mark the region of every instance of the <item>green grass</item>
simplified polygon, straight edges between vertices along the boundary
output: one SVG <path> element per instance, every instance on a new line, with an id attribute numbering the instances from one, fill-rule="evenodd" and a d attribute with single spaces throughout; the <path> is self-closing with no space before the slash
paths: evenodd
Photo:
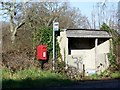
<path id="1" fill-rule="evenodd" d="M 120 72 L 113 72 L 115 73 L 111 73 L 110 76 L 113 78 L 120 78 Z"/>
<path id="2" fill-rule="evenodd" d="M 75 84 L 76 81 L 75 80 L 73 81 L 69 79 L 68 78 L 67 76 L 57 73 L 50 71 L 42 71 L 38 69 L 34 68 L 32 68 L 24 70 L 18 71 L 13 73 L 6 68 L 2 70 L 2 88 L 40 88 L 49 87 L 56 86 L 54 87 L 58 86 L 71 85 Z M 92 74 L 94 75 L 84 77 L 83 80 L 97 80 L 104 79 L 107 78 L 105 79 L 109 78 L 105 76 L 109 76 L 112 79 L 116 78 L 120 78 L 120 72 L 111 72 L 113 73 L 106 71 L 101 74 L 103 75 Z"/>
<path id="3" fill-rule="evenodd" d="M 2 70 L 0 68 L 0 88 L 1 90 L 2 80 Z"/>
<path id="4" fill-rule="evenodd" d="M 111 79 L 120 78 L 120 72 L 118 71 L 113 72 L 107 71 L 102 72 L 100 75 L 94 74 L 93 74 L 89 76 L 85 76 L 84 79 L 85 80 L 98 80 L 107 79 Z"/>
<path id="5" fill-rule="evenodd" d="M 2 78 L 2 84 L 3 88 L 33 88 L 46 87 L 57 86 L 70 85 L 74 82 L 69 79 L 64 75 L 63 75 L 49 71 L 43 71 L 33 68 L 31 68 L 31 69 L 19 71 L 12 74 L 9 70 L 5 69 L 2 72 L 3 77 Z"/>

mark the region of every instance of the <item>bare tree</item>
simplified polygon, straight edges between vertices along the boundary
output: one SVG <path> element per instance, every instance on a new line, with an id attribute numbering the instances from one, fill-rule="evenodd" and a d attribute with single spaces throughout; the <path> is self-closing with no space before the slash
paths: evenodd
<path id="1" fill-rule="evenodd" d="M 95 8 L 95 10 L 93 7 L 93 12 L 97 12 L 96 13 L 92 13 L 92 21 L 93 23 L 96 19 L 96 24 L 98 25 L 99 29 L 103 23 L 104 23 L 108 24 L 111 28 L 116 29 L 117 29 L 118 25 L 117 27 L 117 10 L 114 5 L 114 3 L 111 3 L 107 1 L 109 0 L 105 0 L 101 2 L 97 2 Z M 94 17 L 95 20 L 93 20 Z"/>
<path id="2" fill-rule="evenodd" d="M 1 14 L 4 16 L 9 17 L 10 26 L 11 38 L 12 43 L 16 42 L 15 41 L 15 36 L 17 32 L 17 31 L 21 26 L 25 24 L 25 23 L 24 19 L 17 23 L 15 23 L 15 17 L 17 13 L 17 8 L 16 7 L 20 4 L 16 4 L 16 0 L 13 0 L 13 2 L 5 2 L 4 1 L 2 2 L 1 0 L 0 4 L 2 5 L 1 9 L 3 13 Z"/>
<path id="3" fill-rule="evenodd" d="M 45 26 L 47 27 L 52 26 L 52 23 L 54 20 L 59 21 L 60 25 L 60 28 L 87 28 L 89 27 L 87 17 L 83 16 L 80 11 L 79 9 L 74 8 L 70 7 L 69 3 L 67 2 L 59 3 L 61 2 L 42 2 L 38 3 L 31 3 L 31 7 L 28 7 L 27 10 L 27 22 L 30 23 L 28 24 L 33 26 L 31 27 L 35 26 L 34 27 L 38 26 L 39 23 L 39 26 Z M 34 25 L 32 25 L 33 23 Z"/>
<path id="4" fill-rule="evenodd" d="M 92 27 L 94 29 L 96 29 L 96 15 L 95 14 L 96 12 L 93 5 L 93 11 L 91 13 Z"/>
<path id="5" fill-rule="evenodd" d="M 15 41 L 15 36 L 19 28 L 24 25 L 28 28 L 25 28 L 33 31 L 34 34 L 34 30 L 35 30 L 40 27 L 47 27 L 52 26 L 52 22 L 55 21 L 55 20 L 60 22 L 60 28 L 90 28 L 90 25 L 88 20 L 87 17 L 83 16 L 80 11 L 81 10 L 71 7 L 70 6 L 68 2 L 34 2 L 20 3 L 16 3 L 16 0 L 13 0 L 13 2 L 1 2 L 3 14 L 3 16 L 7 15 L 7 18 L 9 15 L 10 26 L 11 36 L 11 40 L 13 44 Z M 21 14 L 18 14 L 19 13 Z"/>

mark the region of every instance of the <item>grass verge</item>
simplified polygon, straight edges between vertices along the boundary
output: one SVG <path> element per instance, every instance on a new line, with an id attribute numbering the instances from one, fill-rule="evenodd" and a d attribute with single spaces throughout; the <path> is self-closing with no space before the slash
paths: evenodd
<path id="1" fill-rule="evenodd" d="M 2 81 L 2 87 L 5 88 L 41 88 L 46 87 L 59 86 L 70 85 L 74 82 L 73 81 L 69 79 L 64 75 L 58 74 L 60 73 L 56 73 L 49 71 L 42 71 L 34 68 L 30 68 L 32 69 L 23 70 L 13 73 L 11 72 L 7 69 L 3 69 L 2 76 L 3 74 Z"/>

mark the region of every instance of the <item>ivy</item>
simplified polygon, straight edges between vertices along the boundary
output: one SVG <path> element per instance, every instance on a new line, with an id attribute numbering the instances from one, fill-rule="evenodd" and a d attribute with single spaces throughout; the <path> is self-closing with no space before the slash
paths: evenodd
<path id="1" fill-rule="evenodd" d="M 103 23 L 100 29 L 105 30 L 112 35 L 112 43 L 111 43 L 113 46 L 114 47 L 110 49 L 110 54 L 109 52 L 108 57 L 110 64 L 110 66 L 115 67 L 117 66 L 116 57 L 117 56 L 113 53 L 115 52 L 117 43 L 119 43 L 119 38 L 116 34 L 116 31 L 112 29 L 105 23 Z"/>
<path id="2" fill-rule="evenodd" d="M 112 52 L 108 53 L 108 57 L 110 64 L 112 67 L 116 67 L 117 65 L 116 59 L 116 55 L 111 53 Z"/>
<path id="3" fill-rule="evenodd" d="M 34 39 L 33 37 L 33 42 L 36 46 L 37 48 L 38 45 L 43 44 L 47 45 L 47 50 L 49 57 L 50 60 L 52 57 L 53 51 L 52 53 L 53 47 L 53 32 L 52 28 L 45 27 L 41 27 L 37 29 L 34 36 L 36 37 Z M 56 43 L 55 48 L 56 46 L 56 55 L 58 59 L 60 56 L 60 50 L 59 45 L 57 41 L 57 38 L 55 38 Z"/>

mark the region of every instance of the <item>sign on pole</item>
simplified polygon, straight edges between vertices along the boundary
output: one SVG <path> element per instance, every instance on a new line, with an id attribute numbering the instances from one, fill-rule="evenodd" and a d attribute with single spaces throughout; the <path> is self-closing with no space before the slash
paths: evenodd
<path id="1" fill-rule="evenodd" d="M 58 31 L 59 29 L 59 23 L 57 22 L 53 22 L 53 27 L 54 31 Z"/>
<path id="2" fill-rule="evenodd" d="M 58 31 L 59 29 L 59 23 L 58 22 L 54 22 L 53 20 L 53 70 L 55 70 L 55 31 Z"/>

